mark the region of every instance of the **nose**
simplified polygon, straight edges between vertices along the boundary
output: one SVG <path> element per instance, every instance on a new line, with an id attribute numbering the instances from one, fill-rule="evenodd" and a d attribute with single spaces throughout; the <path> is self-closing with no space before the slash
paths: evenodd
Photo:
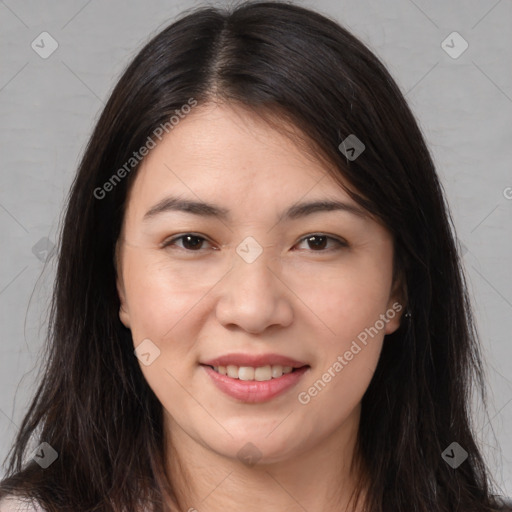
<path id="1" fill-rule="evenodd" d="M 293 294 L 280 277 L 277 271 L 270 268 L 264 251 L 255 261 L 249 263 L 235 255 L 233 266 L 221 282 L 218 288 L 219 297 L 216 306 L 216 317 L 221 324 L 226 327 L 231 327 L 235 326 L 252 334 L 257 334 L 272 326 L 286 327 L 291 324 L 293 317 L 293 310 L 291 300 Z"/>

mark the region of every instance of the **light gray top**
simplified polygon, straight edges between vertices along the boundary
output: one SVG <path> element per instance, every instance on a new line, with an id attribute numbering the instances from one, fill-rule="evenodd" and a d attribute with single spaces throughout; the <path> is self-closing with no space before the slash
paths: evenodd
<path id="1" fill-rule="evenodd" d="M 44 510 L 37 501 L 28 499 L 23 499 L 10 495 L 0 500 L 0 512 L 44 512 Z"/>
<path id="2" fill-rule="evenodd" d="M 9 495 L 0 500 L 0 512 L 46 512 L 36 500 L 32 500 L 28 498 L 20 498 L 13 495 Z M 141 509 L 141 512 L 152 512 L 148 507 Z"/>

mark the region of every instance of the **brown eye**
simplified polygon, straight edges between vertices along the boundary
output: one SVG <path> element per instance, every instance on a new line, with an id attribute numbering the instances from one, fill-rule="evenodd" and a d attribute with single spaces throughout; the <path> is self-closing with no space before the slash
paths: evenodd
<path id="1" fill-rule="evenodd" d="M 301 239 L 300 243 L 307 242 L 308 246 L 312 251 L 321 252 L 328 252 L 329 249 L 326 250 L 326 246 L 328 246 L 328 242 L 333 242 L 335 245 L 334 250 L 341 247 L 348 247 L 347 243 L 330 236 L 321 234 L 308 235 L 308 236 Z"/>
<path id="2" fill-rule="evenodd" d="M 163 244 L 163 247 L 167 247 L 169 246 L 176 245 L 176 242 L 180 240 L 182 241 L 182 245 L 177 247 L 190 251 L 198 251 L 202 248 L 202 244 L 207 240 L 205 238 L 197 235 L 191 234 L 185 234 L 171 239 Z"/>
<path id="3" fill-rule="evenodd" d="M 311 248 L 315 250 L 324 249 L 326 248 L 328 237 L 324 236 L 313 235 L 313 236 L 306 238 L 307 242 Z"/>

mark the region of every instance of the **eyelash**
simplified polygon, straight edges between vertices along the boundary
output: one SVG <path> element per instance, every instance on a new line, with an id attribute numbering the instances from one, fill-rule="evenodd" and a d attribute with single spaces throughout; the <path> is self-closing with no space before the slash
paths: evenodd
<path id="1" fill-rule="evenodd" d="M 298 243 L 300 244 L 310 238 L 316 237 L 325 238 L 336 243 L 338 247 L 331 249 L 310 250 L 310 252 L 325 253 L 338 250 L 349 247 L 349 244 L 344 240 L 321 233 L 313 233 L 301 238 Z M 203 236 L 192 233 L 187 233 L 177 236 L 165 241 L 161 244 L 161 248 L 168 248 L 172 246 L 176 241 L 184 239 L 188 236 L 208 242 L 208 240 Z M 191 253 L 197 252 L 198 254 L 202 249 L 196 250 L 187 249 L 183 247 L 177 247 L 181 250 Z"/>

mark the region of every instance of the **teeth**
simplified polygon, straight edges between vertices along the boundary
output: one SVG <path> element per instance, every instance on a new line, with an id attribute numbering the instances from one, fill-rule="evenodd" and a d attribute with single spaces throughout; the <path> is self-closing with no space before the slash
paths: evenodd
<path id="1" fill-rule="evenodd" d="M 231 378 L 247 381 L 267 381 L 273 378 L 278 378 L 285 374 L 291 373 L 293 369 L 291 366 L 271 365 L 260 367 L 240 367 L 233 365 L 226 366 L 212 367 L 215 371 L 223 375 L 226 375 Z"/>
<path id="2" fill-rule="evenodd" d="M 227 368 L 227 375 L 232 378 L 239 378 L 239 375 L 238 368 L 232 365 L 228 365 Z"/>

